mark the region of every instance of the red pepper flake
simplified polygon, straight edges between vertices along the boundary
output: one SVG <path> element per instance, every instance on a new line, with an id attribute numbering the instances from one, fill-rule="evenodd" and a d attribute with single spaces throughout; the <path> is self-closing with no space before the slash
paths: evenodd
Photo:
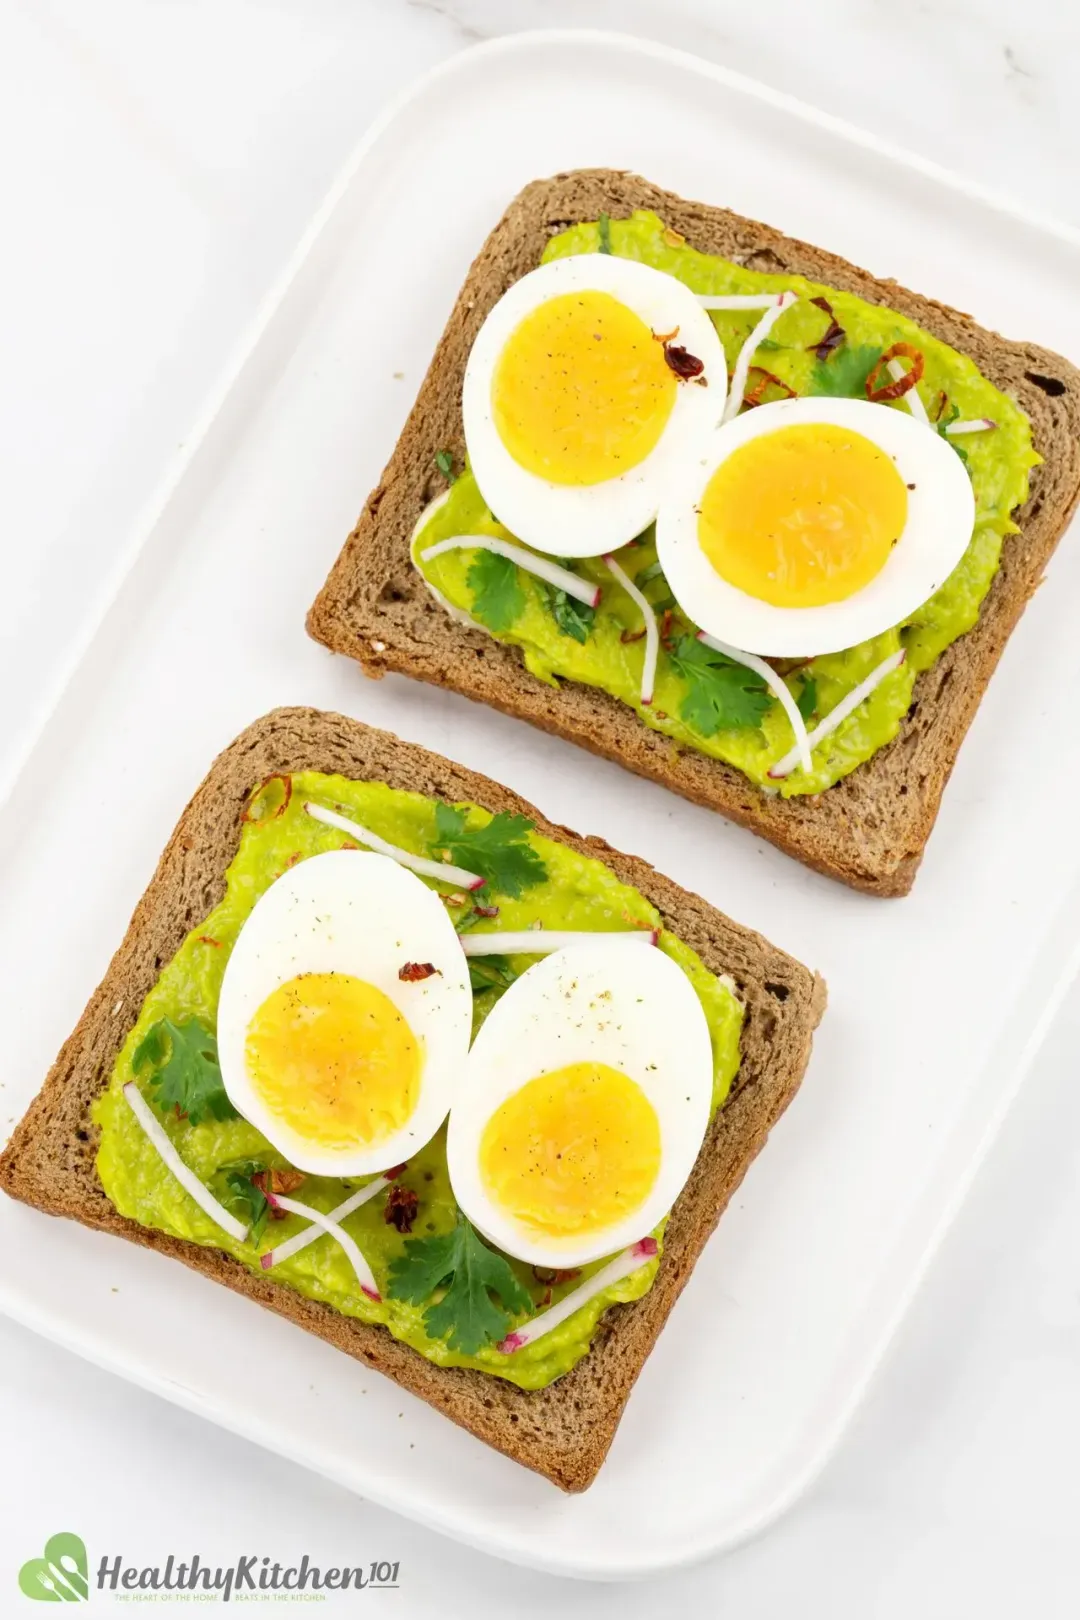
<path id="1" fill-rule="evenodd" d="M 293 783 L 291 775 L 280 773 L 274 773 L 264 780 L 252 794 L 246 804 L 241 818 L 243 822 L 262 822 L 278 818 L 285 813 L 291 799 Z M 253 813 L 274 782 L 281 783 L 283 789 L 281 803 L 271 810 L 264 807 L 261 814 Z"/>
<path id="2" fill-rule="evenodd" d="M 620 642 L 623 644 L 632 644 L 642 639 L 646 633 L 644 626 L 637 630 L 623 629 L 620 635 Z"/>
<path id="3" fill-rule="evenodd" d="M 752 407 L 762 404 L 765 390 L 771 385 L 783 391 L 783 397 L 790 398 L 797 397 L 797 391 L 776 375 L 760 365 L 752 365 L 749 369 L 749 373 L 758 373 L 760 380 L 744 394 L 743 404 Z"/>
<path id="4" fill-rule="evenodd" d="M 395 1182 L 388 1191 L 384 1209 L 384 1222 L 392 1226 L 401 1234 L 405 1235 L 411 1233 L 418 1209 L 419 1201 L 417 1193 L 412 1189 Z"/>
<path id="5" fill-rule="evenodd" d="M 403 982 L 421 982 L 440 972 L 432 963 L 407 962 L 398 970 L 398 979 Z"/>
<path id="6" fill-rule="evenodd" d="M 940 421 L 948 402 L 948 397 L 947 392 L 943 389 L 939 393 L 937 406 L 933 418 L 935 422 Z"/>
<path id="7" fill-rule="evenodd" d="M 382 1173 L 387 1181 L 393 1181 L 402 1174 L 407 1167 L 407 1160 Z"/>
<path id="8" fill-rule="evenodd" d="M 680 380 L 696 381 L 700 379 L 704 384 L 704 362 L 698 357 L 692 354 L 683 346 L 665 341 L 663 350 L 665 360 L 668 366 Z"/>
<path id="9" fill-rule="evenodd" d="M 660 642 L 667 648 L 670 646 L 671 630 L 674 615 L 674 611 L 670 608 L 663 611 L 659 631 Z"/>
<path id="10" fill-rule="evenodd" d="M 896 342 L 880 356 L 867 377 L 865 387 L 867 400 L 879 403 L 901 398 L 915 387 L 923 375 L 925 364 L 923 353 L 907 342 Z M 910 369 L 902 376 L 878 387 L 878 374 L 886 370 L 890 361 L 899 357 L 907 357 L 911 362 Z"/>
<path id="11" fill-rule="evenodd" d="M 657 708 L 654 712 L 657 719 L 663 721 L 667 720 L 669 717 L 667 712 Z"/>
<path id="12" fill-rule="evenodd" d="M 347 836 L 340 845 L 341 850 L 346 850 L 357 851 L 361 849 L 361 845 Z"/>
<path id="13" fill-rule="evenodd" d="M 473 907 L 477 915 L 486 918 L 493 918 L 498 917 L 501 908 L 497 905 L 483 906 L 478 904 Z"/>
<path id="14" fill-rule="evenodd" d="M 221 942 L 213 937 L 205 935 L 201 935 L 197 937 L 198 942 L 216 948 L 221 948 Z"/>
<path id="15" fill-rule="evenodd" d="M 836 320 L 832 307 L 827 299 L 819 296 L 811 299 L 810 303 L 819 308 L 829 316 L 829 325 L 822 337 L 807 347 L 814 351 L 818 360 L 824 362 L 829 356 L 846 338 L 846 332 Z"/>

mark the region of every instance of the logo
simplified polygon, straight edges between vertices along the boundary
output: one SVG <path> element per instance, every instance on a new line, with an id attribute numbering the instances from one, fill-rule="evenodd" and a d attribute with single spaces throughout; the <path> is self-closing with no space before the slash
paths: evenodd
<path id="1" fill-rule="evenodd" d="M 88 1596 L 88 1560 L 85 1546 L 81 1538 L 71 1532 L 63 1532 L 52 1536 L 45 1546 L 43 1555 L 29 1560 L 22 1567 L 19 1574 L 19 1587 L 27 1597 L 37 1600 L 53 1602 L 85 1600 Z"/>

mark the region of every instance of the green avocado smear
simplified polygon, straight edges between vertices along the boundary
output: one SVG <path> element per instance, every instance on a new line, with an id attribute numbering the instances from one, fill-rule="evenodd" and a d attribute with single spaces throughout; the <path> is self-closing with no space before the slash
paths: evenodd
<path id="1" fill-rule="evenodd" d="M 356 843 L 305 813 L 305 800 L 335 809 L 401 848 L 427 855 L 435 836 L 435 801 L 381 784 L 304 771 L 289 779 L 273 778 L 249 803 L 237 854 L 228 869 L 224 899 L 191 931 L 148 995 L 92 1114 L 100 1132 L 97 1167 L 105 1192 L 121 1215 L 181 1239 L 224 1250 L 260 1276 L 259 1256 L 307 1227 L 295 1216 L 268 1222 L 257 1242 L 237 1242 L 206 1214 L 168 1170 L 138 1123 L 122 1091 L 134 1080 L 185 1163 L 228 1208 L 230 1171 L 239 1164 L 286 1170 L 290 1165 L 247 1120 L 201 1116 L 199 1124 L 156 1107 L 144 1065 L 134 1061 L 149 1032 L 164 1018 L 179 1027 L 194 1019 L 213 1032 L 224 969 L 241 928 L 261 894 L 295 861 Z M 376 1303 L 361 1293 L 350 1262 L 331 1236 L 323 1235 L 268 1274 L 345 1315 L 384 1325 L 396 1337 L 438 1365 L 471 1367 L 503 1377 L 525 1389 L 540 1389 L 570 1369 L 586 1352 L 606 1307 L 638 1298 L 650 1288 L 658 1265 L 656 1257 L 591 1299 L 561 1325 L 509 1355 L 489 1342 L 472 1355 L 456 1352 L 425 1329 L 424 1307 L 389 1296 L 386 1279 L 410 1241 L 448 1233 L 459 1216 L 448 1178 L 444 1129 L 410 1162 L 397 1183 L 418 1195 L 411 1237 L 386 1222 L 384 1194 L 375 1197 L 342 1221 L 373 1270 L 383 1298 Z M 601 932 L 636 926 L 663 929 L 657 909 L 603 863 L 529 831 L 526 840 L 544 864 L 545 875 L 516 898 L 498 893 L 498 919 L 482 918 L 448 884 L 436 884 L 459 928 L 521 931 L 532 926 Z M 739 1065 L 743 1008 L 730 983 L 710 972 L 693 950 L 665 929 L 658 946 L 684 970 L 701 1002 L 710 1029 L 714 1068 L 713 1109 L 724 1103 Z M 537 958 L 516 956 L 475 959 L 474 1033 L 507 985 Z M 538 1277 L 527 1264 L 509 1262 L 533 1305 L 509 1317 L 512 1328 L 563 1297 L 606 1262 L 600 1260 L 566 1281 Z M 307 1175 L 295 1197 L 327 1213 L 370 1178 L 340 1179 Z M 466 806 L 469 827 L 482 828 L 492 817 L 477 806 Z"/>
<path id="2" fill-rule="evenodd" d="M 578 224 L 549 241 L 543 261 L 605 249 L 673 275 L 699 294 L 748 294 L 792 290 L 799 295 L 755 353 L 754 362 L 795 393 L 865 397 L 866 374 L 879 355 L 897 341 L 913 345 L 925 358 L 919 394 L 939 432 L 951 421 L 989 418 L 997 428 L 949 441 L 966 462 L 976 498 L 976 522 L 966 554 L 940 589 L 908 621 L 866 643 L 815 658 L 794 670 L 779 666 L 810 730 L 889 656 L 904 648 L 907 658 L 815 749 L 810 773 L 798 767 L 778 783 L 767 775 L 795 742 L 792 727 L 780 704 L 762 685 L 735 714 L 710 701 L 711 671 L 687 664 L 695 627 L 671 596 L 657 562 L 652 528 L 615 555 L 624 570 L 667 619 L 652 706 L 642 708 L 640 692 L 644 647 L 640 611 L 598 558 L 575 561 L 574 570 L 604 587 L 600 606 L 590 611 L 506 560 L 463 548 L 423 562 L 419 554 L 442 539 L 471 534 L 513 538 L 490 511 L 468 467 L 422 521 L 412 545 L 413 561 L 443 605 L 522 651 L 529 672 L 552 686 L 565 679 L 600 688 L 634 708 L 645 724 L 674 741 L 734 765 L 759 787 L 786 797 L 823 792 L 894 737 L 911 702 L 914 679 L 975 622 L 998 567 L 1004 536 L 1018 531 L 1010 515 L 1026 499 L 1030 468 L 1038 462 L 1027 416 L 965 357 L 896 312 L 795 275 L 759 273 L 690 248 L 654 214 L 640 210 L 626 220 L 605 222 L 605 247 L 597 224 Z M 713 311 L 730 369 L 761 311 Z M 822 361 L 814 353 L 834 318 L 845 336 Z M 783 393 L 758 371 L 749 376 L 766 401 Z M 833 316 L 811 301 L 826 299 Z"/>

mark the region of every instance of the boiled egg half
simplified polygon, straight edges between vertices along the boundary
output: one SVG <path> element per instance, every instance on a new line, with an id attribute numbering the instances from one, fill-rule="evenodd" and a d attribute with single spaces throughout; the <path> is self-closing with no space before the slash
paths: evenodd
<path id="1" fill-rule="evenodd" d="M 964 465 L 948 442 L 903 409 L 849 399 L 797 398 L 756 407 L 718 429 L 692 469 L 661 507 L 657 522 L 657 553 L 675 598 L 704 631 L 748 652 L 781 656 L 810 656 L 851 647 L 899 624 L 932 596 L 959 562 L 970 542 L 976 513 L 972 487 Z"/>
<path id="2" fill-rule="evenodd" d="M 429 1140 L 446 1117 L 462 1077 L 470 1038 L 472 1003 L 467 966 L 457 935 L 439 897 L 416 876 L 386 856 L 345 850 L 312 856 L 283 873 L 260 898 L 241 930 L 225 970 L 218 1012 L 218 1052 L 223 1083 L 233 1105 L 299 1170 L 341 1176 L 377 1173 L 406 1160 Z"/>
<path id="3" fill-rule="evenodd" d="M 726 402 L 727 374 L 723 347 L 710 318 L 687 287 L 673 277 L 637 262 L 600 253 L 551 261 L 518 280 L 489 312 L 472 347 L 463 386 L 463 422 L 470 463 L 483 497 L 505 527 L 535 549 L 567 557 L 598 555 L 627 543 L 654 520 L 663 494 L 687 455 L 699 455 Z"/>
<path id="4" fill-rule="evenodd" d="M 644 1237 L 671 1207 L 689 1176 L 709 1122 L 713 1063 L 707 1020 L 688 978 L 669 957 L 634 942 L 600 940 L 555 951 L 516 979 L 488 1016 L 474 1041 L 468 1069 L 448 1126 L 448 1167 L 456 1201 L 474 1225 L 498 1248 L 528 1263 L 557 1268 L 580 1266 Z"/>

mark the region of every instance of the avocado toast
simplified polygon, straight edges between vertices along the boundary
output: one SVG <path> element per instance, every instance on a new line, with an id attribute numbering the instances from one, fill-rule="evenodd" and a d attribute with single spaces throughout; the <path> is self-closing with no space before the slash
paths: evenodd
<path id="1" fill-rule="evenodd" d="M 395 671 L 444 685 L 573 740 L 742 823 L 816 869 L 873 895 L 902 895 L 910 889 L 958 750 L 1002 649 L 1074 509 L 1080 488 L 1080 377 L 1070 364 L 1036 345 L 1008 342 L 962 315 L 755 222 L 679 198 L 629 174 L 586 169 L 534 183 L 514 200 L 475 261 L 392 459 L 308 617 L 309 632 L 332 649 L 355 657 L 370 676 Z M 854 652 L 811 662 L 801 678 L 780 667 L 798 701 L 815 718 L 828 691 L 836 711 L 878 661 L 885 680 L 830 744 L 817 775 L 777 780 L 754 740 L 759 719 L 767 743 L 786 724 L 777 711 L 723 734 L 713 754 L 666 704 L 644 712 L 620 684 L 640 633 L 613 623 L 605 645 L 615 653 L 598 673 L 593 652 L 599 637 L 573 608 L 547 590 L 559 628 L 535 633 L 542 598 L 531 585 L 519 621 L 481 629 L 457 558 L 418 563 L 417 549 L 450 533 L 500 533 L 464 463 L 461 398 L 466 365 L 484 317 L 523 276 L 555 255 L 598 251 L 637 257 L 675 274 L 709 254 L 739 292 L 752 281 L 773 289 L 805 277 L 796 339 L 759 353 L 757 404 L 822 365 L 827 391 L 880 329 L 874 364 L 887 358 L 896 335 L 921 337 L 917 363 L 935 383 L 927 408 L 940 436 L 959 425 L 953 418 L 997 402 L 989 445 L 975 436 L 950 441 L 979 481 L 980 518 L 968 557 L 922 614 Z M 665 639 L 661 667 L 687 673 L 687 636 Z M 647 542 L 634 553 L 647 577 L 655 569 Z M 887 382 L 872 397 L 897 402 Z"/>
<path id="2" fill-rule="evenodd" d="M 216 761 L 181 818 L 106 975 L 0 1160 L 0 1187 L 28 1203 L 159 1250 L 287 1317 L 403 1385 L 488 1443 L 570 1491 L 587 1487 L 604 1459 L 631 1387 L 696 1259 L 732 1193 L 800 1082 L 825 997 L 822 981 L 778 950 L 637 860 L 551 824 L 505 788 L 417 747 L 337 715 L 294 709 L 276 711 L 251 726 Z M 590 874 L 666 932 L 712 985 L 717 1004 L 732 996 L 741 1004 L 736 1073 L 726 1059 L 720 1096 L 700 1154 L 662 1234 L 662 1257 L 638 1298 L 625 1293 L 592 1320 L 568 1370 L 537 1388 L 525 1388 L 473 1365 L 441 1365 L 375 1320 L 340 1308 L 301 1280 L 279 1281 L 249 1248 L 229 1253 L 191 1205 L 182 1216 L 161 1202 L 161 1175 L 125 1182 L 121 1160 L 133 1139 L 119 1132 L 117 1082 L 139 1064 L 147 1018 L 164 1005 L 151 999 L 181 964 L 198 1008 L 212 1005 L 224 940 L 209 933 L 206 919 L 227 917 L 226 870 L 253 872 L 236 864 L 261 835 L 253 808 L 263 790 L 274 796 L 265 819 L 275 828 L 301 773 L 310 773 L 452 805 L 475 804 L 479 814 L 525 817 L 540 848 L 552 848 L 580 888 Z M 193 1152 L 196 1128 L 168 1119 L 175 1142 Z M 130 1199 L 139 1219 L 119 1213 L 103 1186 L 99 1162 L 118 1201 Z M 226 1121 L 212 1130 L 240 1131 L 244 1122 Z M 425 1181 L 417 1179 L 422 1211 Z"/>

